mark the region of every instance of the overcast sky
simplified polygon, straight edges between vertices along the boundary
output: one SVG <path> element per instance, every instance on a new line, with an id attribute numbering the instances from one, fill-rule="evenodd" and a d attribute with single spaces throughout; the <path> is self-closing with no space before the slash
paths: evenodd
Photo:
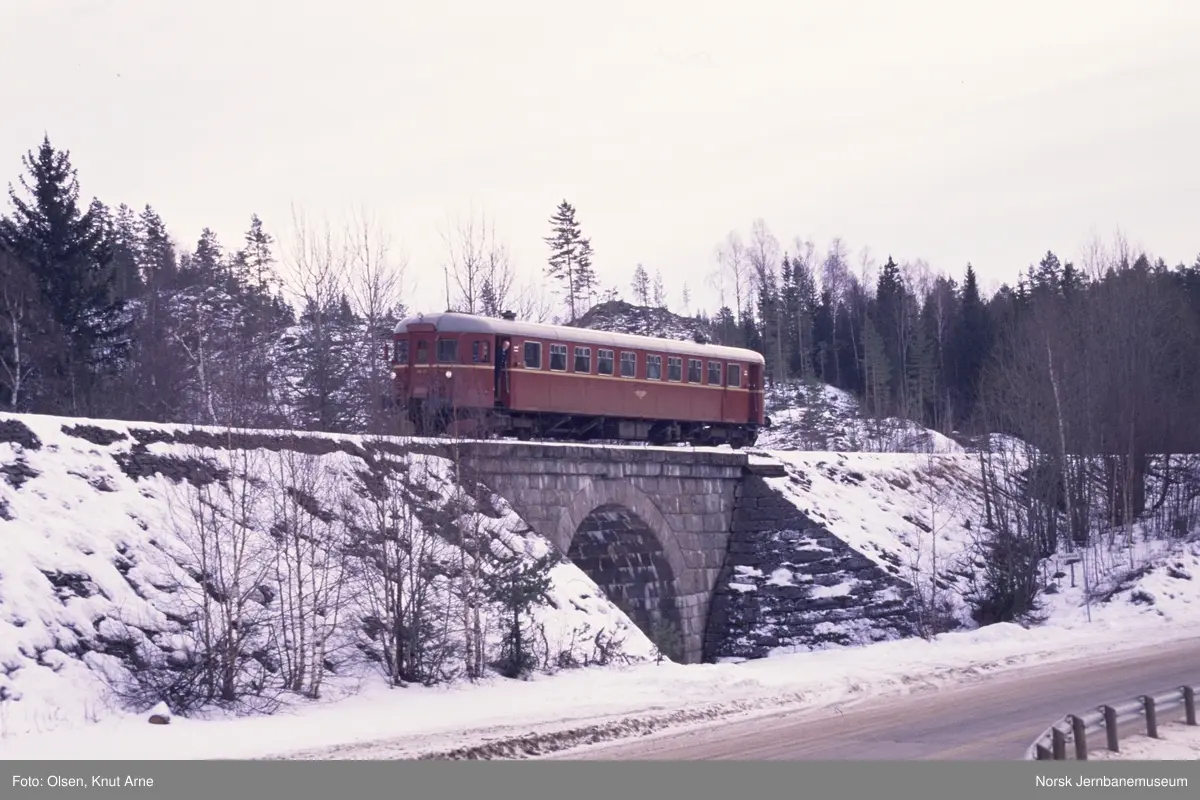
<path id="1" fill-rule="evenodd" d="M 1094 229 L 1107 238 L 1116 227 L 1172 264 L 1195 259 L 1200 246 L 1200 5 L 1192 0 L 1010 0 L 1006 3 L 856 0 L 642 0 L 638 2 L 326 0 L 0 0 L 0 181 L 17 178 L 21 156 L 46 134 L 72 153 L 85 193 L 111 204 L 154 205 L 186 247 L 208 226 L 233 245 L 255 211 L 274 233 L 285 237 L 293 203 L 313 215 L 340 216 L 352 205 L 373 211 L 407 254 L 422 306 L 442 306 L 439 224 L 471 206 L 488 211 L 526 275 L 543 266 L 549 218 L 560 199 L 572 201 L 593 244 L 601 279 L 626 291 L 635 262 L 662 270 L 675 301 L 685 279 L 699 300 L 717 240 L 761 216 L 786 246 L 800 235 L 823 248 L 833 236 L 897 260 L 921 258 L 957 276 L 970 260 L 988 285 L 1010 279 L 1049 247 L 1071 259 Z"/>

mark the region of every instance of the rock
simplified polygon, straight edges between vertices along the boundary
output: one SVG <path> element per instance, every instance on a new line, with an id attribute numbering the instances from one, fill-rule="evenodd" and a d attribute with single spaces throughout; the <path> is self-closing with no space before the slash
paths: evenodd
<path id="1" fill-rule="evenodd" d="M 911 587 L 800 511 L 789 499 L 757 475 L 746 476 L 737 489 L 727 555 L 716 585 L 705 638 L 706 660 L 764 658 L 777 647 L 805 649 L 852 645 L 915 636 L 915 616 L 911 601 Z M 848 593 L 825 597 L 813 588 L 852 584 Z M 797 585 L 780 585 L 771 578 L 778 570 L 786 570 Z M 754 591 L 733 591 L 734 584 L 753 586 Z M 753 574 L 738 568 L 754 566 Z"/>
<path id="2" fill-rule="evenodd" d="M 172 715 L 168 707 L 165 702 L 161 702 L 151 709 L 148 720 L 149 724 L 162 725 L 170 724 Z"/>

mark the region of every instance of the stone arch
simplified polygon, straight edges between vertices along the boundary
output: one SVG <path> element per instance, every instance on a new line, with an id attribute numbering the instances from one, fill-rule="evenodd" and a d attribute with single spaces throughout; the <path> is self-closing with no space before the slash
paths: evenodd
<path id="1" fill-rule="evenodd" d="M 688 569 L 678 542 L 663 515 L 648 497 L 627 483 L 600 479 L 576 494 L 569 507 L 563 509 L 559 549 L 603 590 L 606 597 L 618 607 L 652 640 L 657 638 L 656 626 L 666 622 L 682 636 L 684 632 L 680 602 L 681 588 Z M 668 652 L 671 657 L 680 658 L 684 653 Z"/>

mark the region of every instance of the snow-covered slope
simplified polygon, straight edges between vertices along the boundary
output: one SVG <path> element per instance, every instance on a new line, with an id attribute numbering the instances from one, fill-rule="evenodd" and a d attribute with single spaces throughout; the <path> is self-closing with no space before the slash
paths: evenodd
<path id="1" fill-rule="evenodd" d="M 913 586 L 919 602 L 928 606 L 938 628 L 973 626 L 968 601 L 977 586 L 983 551 L 985 512 L 977 455 L 956 454 L 774 452 L 769 455 L 786 465 L 787 477 L 769 478 L 766 482 L 785 495 L 809 518 L 898 578 Z M 1102 537 L 1079 554 L 1085 559 L 1074 566 L 1075 583 L 1072 587 L 1070 559 L 1063 553 L 1042 562 L 1040 610 L 1035 616 L 1060 624 L 1085 620 L 1088 615 L 1150 616 L 1177 622 L 1200 621 L 1200 585 L 1192 579 L 1200 568 L 1200 529 L 1178 539 L 1165 540 L 1149 536 L 1138 526 L 1128 536 L 1109 543 Z M 1090 603 L 1084 592 L 1084 565 L 1091 594 Z"/>
<path id="2" fill-rule="evenodd" d="M 242 449 L 225 449 L 220 431 L 168 426 L 0 414 L 0 724 L 8 735 L 111 714 L 132 688 L 125 669 L 184 659 L 191 639 L 203 634 L 195 620 L 207 598 L 240 582 L 247 598 L 239 609 L 255 640 L 239 670 L 257 670 L 269 684 L 282 661 L 309 650 L 283 645 L 288 636 L 329 636 L 317 654 L 327 675 L 323 693 L 336 695 L 376 672 L 383 644 L 370 630 L 384 600 L 378 573 L 362 560 L 337 559 L 313 542 L 355 533 L 331 518 L 357 520 L 363 528 L 379 513 L 407 519 L 406 543 L 425 554 L 423 562 L 397 560 L 398 565 L 432 569 L 427 581 L 413 576 L 405 586 L 423 588 L 429 604 L 447 604 L 446 614 L 430 612 L 423 621 L 445 626 L 449 633 L 428 632 L 436 677 L 452 677 L 461 658 L 453 644 L 461 616 L 453 612 L 456 569 L 470 562 L 437 526 L 455 492 L 446 463 L 436 458 L 383 449 L 360 438 L 260 432 L 241 439 Z M 654 648 L 579 569 L 565 560 L 552 568 L 551 604 L 536 611 L 533 627 L 543 668 L 615 658 L 649 658 Z M 500 498 L 488 497 L 468 509 L 464 527 L 480 531 L 485 546 L 528 560 L 545 554 L 550 544 L 531 532 Z M 499 620 L 495 612 L 483 614 L 488 662 L 495 660 Z M 391 480 L 397 502 L 373 505 L 371 484 Z M 196 581 L 203 564 L 224 583 L 205 593 Z M 211 481 L 223 472 L 235 474 L 230 495 Z M 152 685 L 134 692 L 149 701 Z"/>
<path id="3" fill-rule="evenodd" d="M 794 451 L 908 453 L 948 453 L 963 452 L 963 447 L 952 439 L 908 420 L 896 418 L 871 419 L 863 415 L 860 402 L 850 393 L 825 384 L 796 382 L 771 388 L 767 394 L 767 411 L 773 427 L 760 433 L 757 445 L 767 450 Z"/>
<path id="4" fill-rule="evenodd" d="M 175 757 L 264 755 L 298 749 L 373 757 L 399 753 L 394 745 L 327 749 L 374 738 L 409 736 L 409 751 L 461 744 L 468 730 L 474 742 L 499 736 L 480 729 L 516 725 L 531 729 L 572 727 L 583 736 L 601 716 L 608 736 L 643 730 L 625 716 L 658 714 L 693 723 L 730 710 L 833 701 L 889 687 L 902 691 L 914 681 L 951 681 L 971 672 L 1172 638 L 1200 625 L 1200 541 L 1183 537 L 1167 542 L 1135 536 L 1132 546 L 1096 544 L 1082 565 L 1048 561 L 1043 568 L 1043 622 L 1028 630 L 1007 624 L 914 640 L 813 652 L 781 642 L 766 659 L 748 663 L 686 666 L 654 663 L 652 646 L 577 568 L 565 563 L 554 567 L 551 604 L 535 614 L 546 673 L 528 683 L 495 679 L 392 691 L 383 686 L 364 624 L 345 624 L 331 643 L 324 697 L 285 709 L 271 719 L 181 720 L 149 732 L 143 715 L 126 716 L 114 691 L 135 654 L 170 658 L 181 649 L 180 610 L 203 596 L 185 568 L 196 551 L 196 501 L 219 471 L 243 472 L 248 518 L 260 534 L 313 498 L 364 517 L 375 511 L 361 493 L 375 481 L 409 476 L 404 492 L 414 534 L 437 531 L 455 489 L 446 463 L 359 437 L 258 432 L 230 451 L 215 432 L 185 427 L 0 414 L 0 757 Z M 967 602 L 983 513 L 975 456 L 962 453 L 844 453 L 777 450 L 760 459 L 784 465 L 784 475 L 763 479 L 812 521 L 915 590 L 935 612 L 934 627 L 972 627 Z M 471 505 L 465 521 L 502 550 L 536 556 L 547 548 L 498 497 Z M 788 577 L 774 569 L 737 576 L 743 590 L 802 583 L 799 568 Z M 463 552 L 444 540 L 435 555 L 445 564 L 461 563 Z M 841 580 L 819 590 L 824 598 L 857 590 Z M 370 617 L 369 609 L 347 602 L 342 620 Z M 489 659 L 495 660 L 498 619 L 489 615 Z M 556 667 L 606 661 L 611 666 L 581 672 Z M 291 505 L 278 506 L 281 484 L 293 488 Z M 608 636 L 622 641 L 627 658 L 615 658 Z M 283 569 L 276 557 L 256 590 Z M 251 539 L 270 553 L 269 534 Z M 1084 596 L 1083 566 L 1093 593 Z"/>

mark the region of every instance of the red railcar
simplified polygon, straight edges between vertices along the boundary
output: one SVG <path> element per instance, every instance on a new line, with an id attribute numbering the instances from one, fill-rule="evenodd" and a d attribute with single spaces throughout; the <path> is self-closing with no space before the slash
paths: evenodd
<path id="1" fill-rule="evenodd" d="M 448 312 L 416 315 L 400 322 L 395 329 L 392 357 L 396 399 L 422 434 L 436 434 L 452 428 L 466 435 L 515 436 L 522 439 L 615 440 L 645 441 L 656 444 L 684 442 L 700 445 L 728 444 L 737 447 L 753 444 L 760 429 L 770 424 L 764 414 L 763 356 L 751 350 Z"/>

